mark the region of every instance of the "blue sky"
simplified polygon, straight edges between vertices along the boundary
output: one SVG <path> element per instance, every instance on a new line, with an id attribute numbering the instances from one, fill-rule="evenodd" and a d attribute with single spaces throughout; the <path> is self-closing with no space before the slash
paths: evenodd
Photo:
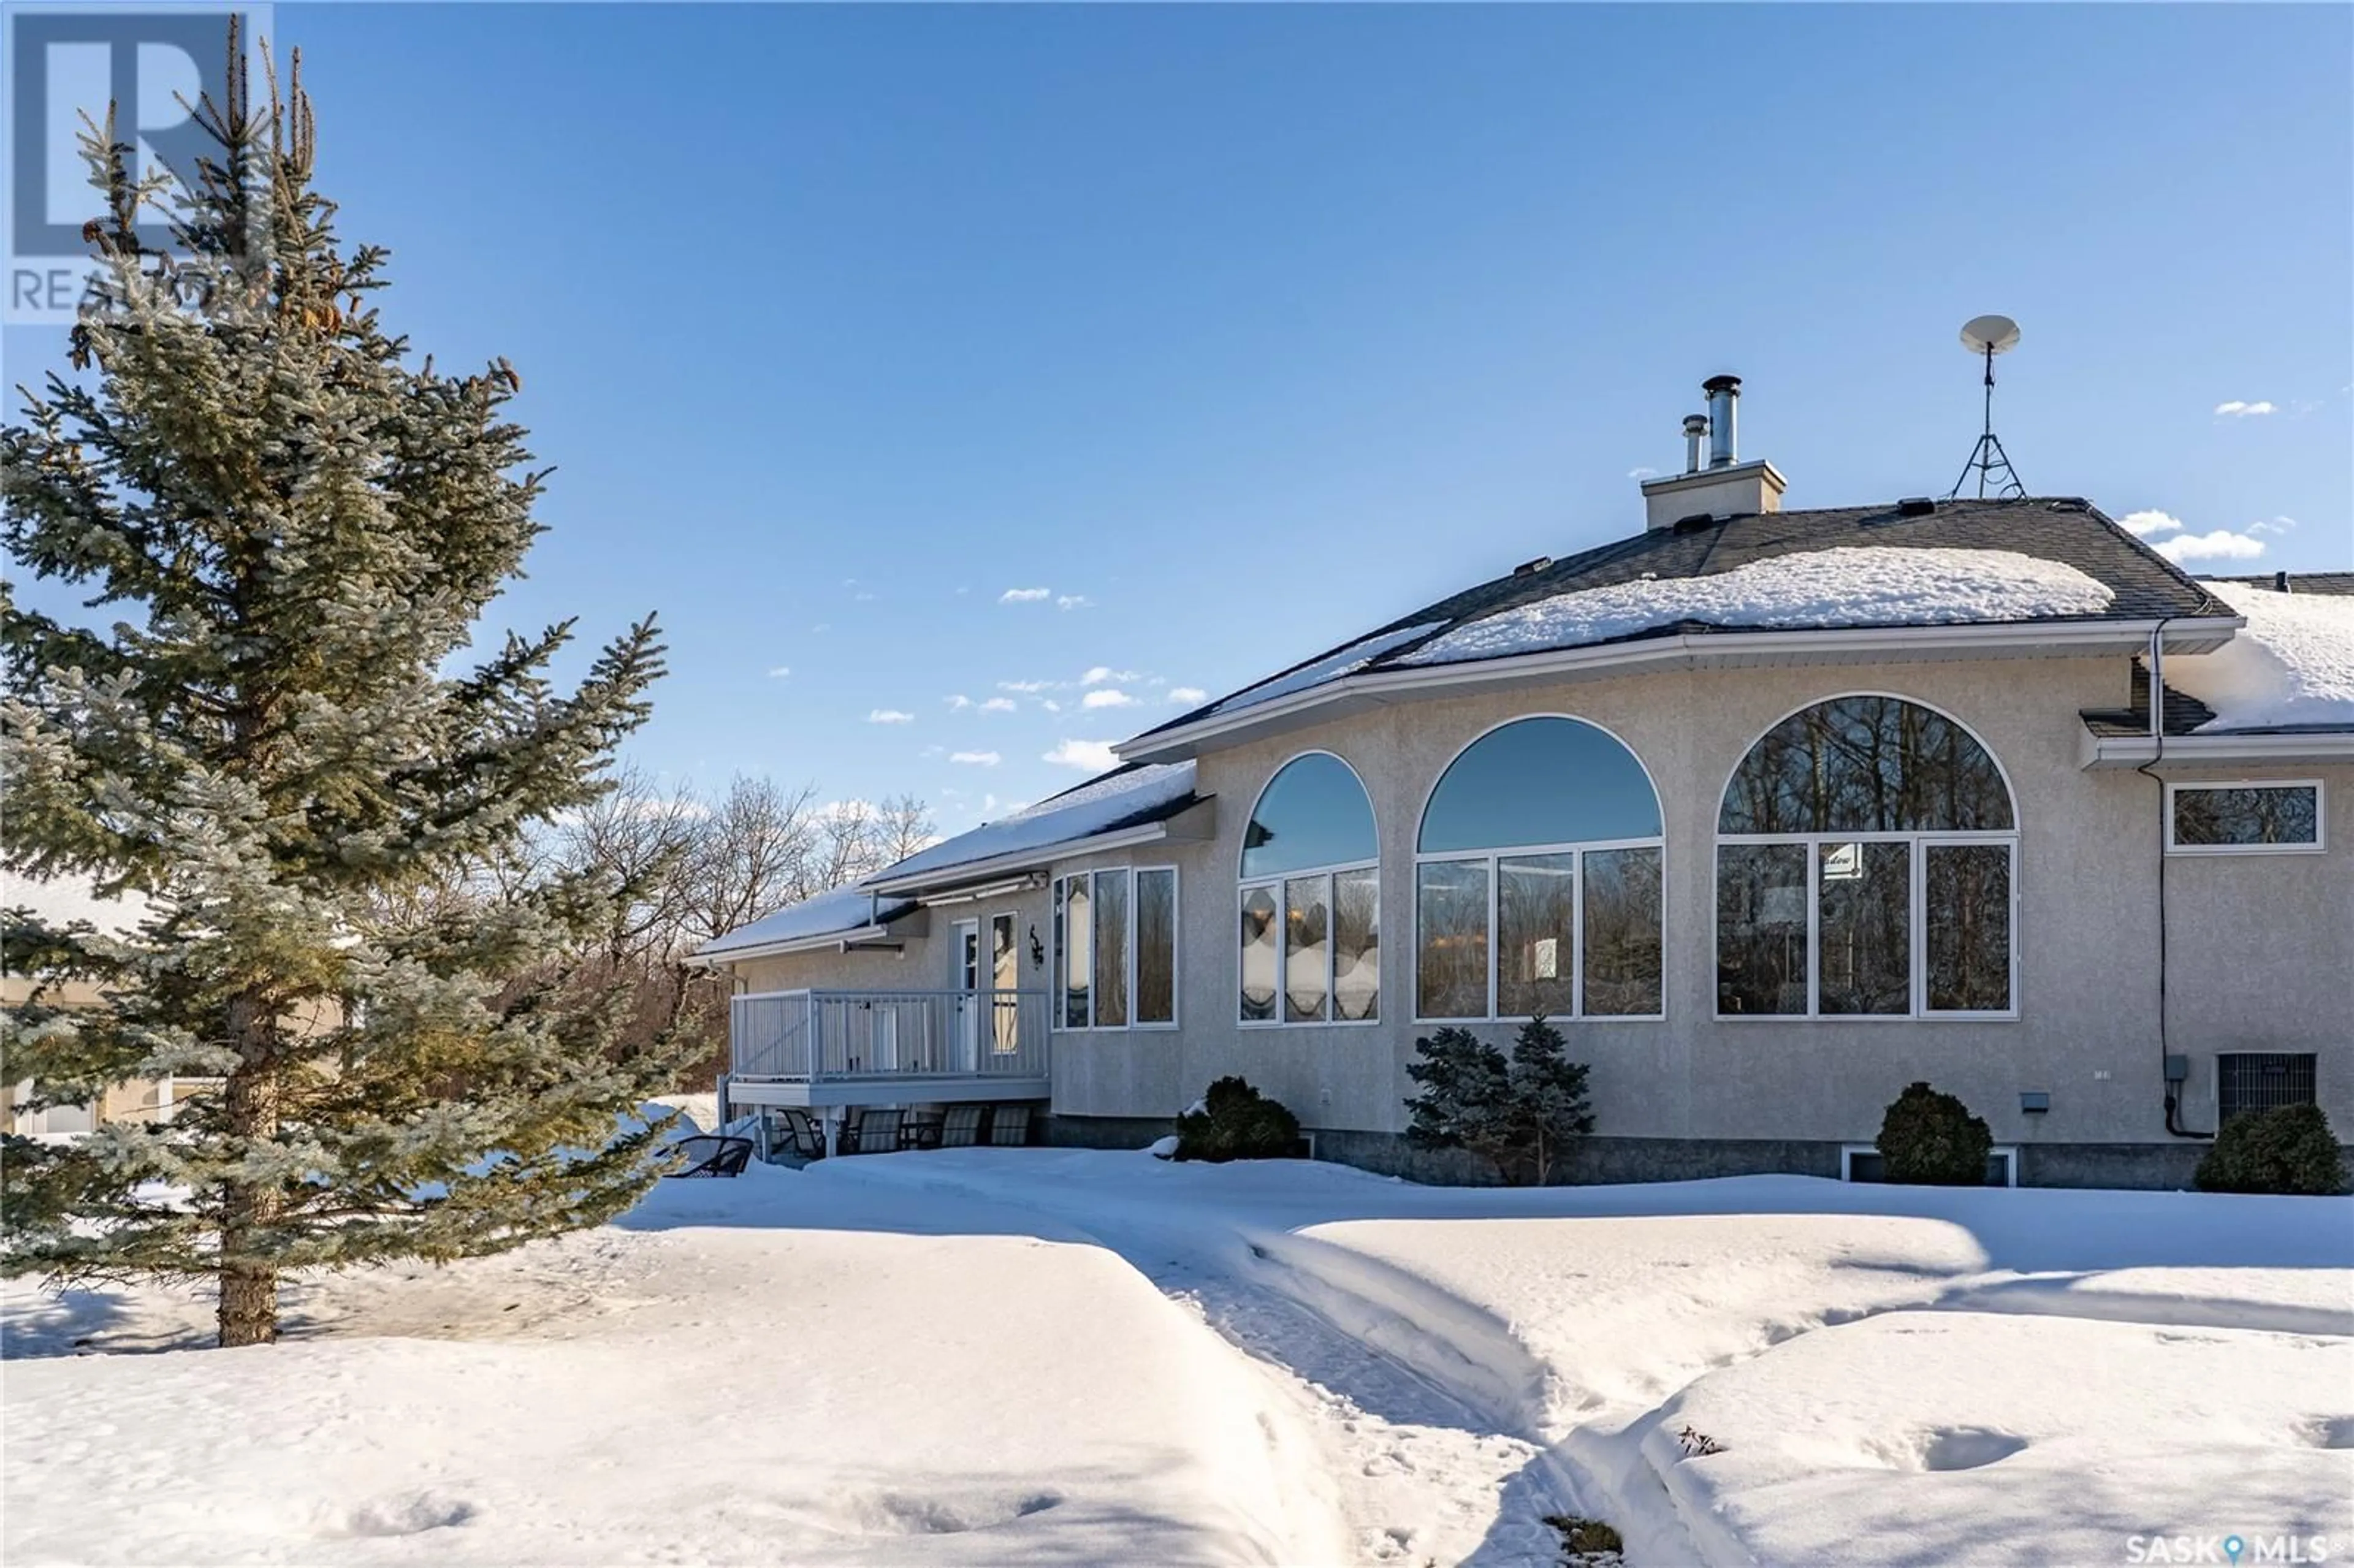
<path id="1" fill-rule="evenodd" d="M 1230 689 L 1533 555 L 1565 555 L 1641 526 L 1633 469 L 1671 469 L 1703 376 L 1744 375 L 1742 447 L 1788 474 L 1792 506 L 1945 493 L 1977 434 L 1978 385 L 1955 331 L 1987 310 L 2018 316 L 2026 340 L 2002 365 L 1998 424 L 2029 487 L 2228 534 L 2262 553 L 2195 570 L 2354 566 L 2354 14 L 2344 7 L 881 8 L 278 5 L 278 37 L 302 45 L 321 114 L 322 184 L 345 205 L 345 234 L 394 249 L 388 314 L 445 363 L 510 356 L 537 454 L 557 466 L 532 575 L 498 609 L 517 625 L 575 613 L 596 634 L 659 609 L 673 652 L 640 759 L 713 786 L 737 770 L 816 783 L 828 798 L 914 790 L 952 831 L 1086 777 L 1064 762 L 1177 712 L 1173 691 Z M 11 380 L 58 351 L 54 334 L 10 330 Z"/>

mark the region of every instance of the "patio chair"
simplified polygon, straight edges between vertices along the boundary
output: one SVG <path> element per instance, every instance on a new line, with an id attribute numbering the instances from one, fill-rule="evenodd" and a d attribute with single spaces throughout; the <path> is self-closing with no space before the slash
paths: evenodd
<path id="1" fill-rule="evenodd" d="M 711 1135 L 695 1135 L 677 1140 L 676 1147 L 685 1158 L 681 1167 L 668 1174 L 678 1178 L 736 1177 L 743 1173 L 754 1150 L 751 1139 L 737 1137 Z"/>
<path id="2" fill-rule="evenodd" d="M 796 1107 L 784 1107 L 780 1113 L 794 1155 L 806 1160 L 821 1160 L 825 1154 L 823 1129 L 808 1111 Z"/>
<path id="3" fill-rule="evenodd" d="M 900 1149 L 904 1113 L 897 1109 L 865 1108 L 860 1111 L 847 1131 L 843 1151 L 867 1154 L 896 1152 Z"/>
<path id="4" fill-rule="evenodd" d="M 937 1148 L 971 1148 L 980 1142 L 983 1118 L 988 1107 L 983 1103 L 954 1104 L 946 1108 L 938 1129 Z"/>
<path id="5" fill-rule="evenodd" d="M 905 1148 L 918 1150 L 940 1148 L 944 1123 L 944 1113 L 937 1109 L 907 1112 L 902 1128 L 902 1141 Z"/>
<path id="6" fill-rule="evenodd" d="M 1023 1147 L 1028 1144 L 1032 1112 L 1027 1105 L 998 1105 L 994 1108 L 989 1123 L 988 1141 L 991 1146 L 1006 1147 Z"/>

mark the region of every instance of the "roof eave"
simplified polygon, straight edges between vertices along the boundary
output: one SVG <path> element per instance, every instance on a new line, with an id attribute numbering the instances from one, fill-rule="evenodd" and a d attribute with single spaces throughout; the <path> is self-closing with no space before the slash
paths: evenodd
<path id="1" fill-rule="evenodd" d="M 1672 634 L 1486 660 L 1363 671 L 1285 697 L 1140 735 L 1114 747 L 1124 762 L 1165 762 L 1194 758 L 1213 741 L 1231 743 L 1252 732 L 1278 729 L 1442 691 L 1720 665 L 1987 656 L 2081 656 L 2143 652 L 2162 626 L 2166 651 L 2177 653 L 2208 652 L 2223 645 L 2244 620 L 2235 616 L 1770 630 L 1733 629 Z"/>
<path id="2" fill-rule="evenodd" d="M 1192 840 L 1204 834 L 1182 826 L 1213 798 L 1204 797 L 1158 821 L 935 869 L 904 877 L 869 880 L 859 886 L 883 895 L 920 896 L 927 892 L 939 892 L 1013 874 L 1050 869 L 1054 863 L 1079 856 L 1176 839 Z"/>
<path id="3" fill-rule="evenodd" d="M 2158 764 L 2298 764 L 2354 762 L 2354 729 L 2278 732 L 2206 732 L 2158 737 L 2146 735 L 2101 736 L 2087 728 L 2080 744 L 2080 766 L 2086 770 L 2132 768 Z"/>
<path id="4" fill-rule="evenodd" d="M 745 960 L 817 951 L 848 951 L 854 948 L 901 945 L 902 936 L 890 930 L 888 922 L 881 925 L 867 925 L 847 930 L 717 950 L 699 949 L 684 960 L 690 968 L 716 968 Z"/>

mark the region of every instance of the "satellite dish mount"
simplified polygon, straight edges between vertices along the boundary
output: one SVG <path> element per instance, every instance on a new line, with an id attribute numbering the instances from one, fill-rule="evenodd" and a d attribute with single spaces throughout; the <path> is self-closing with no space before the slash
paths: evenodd
<path id="1" fill-rule="evenodd" d="M 1984 418 L 1982 432 L 1947 499 L 1956 499 L 1975 471 L 1978 499 L 1986 499 L 1990 492 L 1999 499 L 2023 498 L 2025 490 L 1991 425 L 1991 405 L 1995 381 L 1993 357 L 2016 346 L 2021 332 L 2014 321 L 2002 315 L 1982 315 L 1972 319 L 1961 328 L 1960 342 L 1968 351 L 1984 358 Z"/>

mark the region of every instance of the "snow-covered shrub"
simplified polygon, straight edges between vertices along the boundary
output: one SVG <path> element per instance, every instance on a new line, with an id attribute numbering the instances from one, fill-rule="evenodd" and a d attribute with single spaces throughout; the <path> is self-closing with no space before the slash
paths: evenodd
<path id="1" fill-rule="evenodd" d="M 1927 1082 L 1916 1082 L 1907 1086 L 1887 1109 L 1875 1145 L 1882 1160 L 1886 1181 L 1896 1183 L 1974 1186 L 1984 1184 L 1993 1141 L 1988 1124 L 1954 1096 L 1933 1089 Z"/>
<path id="2" fill-rule="evenodd" d="M 1545 1516 L 1543 1521 L 1559 1535 L 1567 1560 L 1574 1563 L 1587 1562 L 1606 1558 L 1613 1560 L 1625 1550 L 1619 1531 L 1605 1521 L 1576 1515 L 1554 1514 Z"/>
<path id="3" fill-rule="evenodd" d="M 2348 1181 L 2342 1151 L 2324 1113 L 2317 1105 L 2292 1105 L 2243 1114 L 2224 1122 L 2195 1173 L 2194 1183 L 2201 1192 L 2329 1195 L 2347 1192 Z"/>
<path id="4" fill-rule="evenodd" d="M 1407 1141 L 1420 1148 L 1459 1148 L 1488 1160 L 1508 1182 L 1548 1182 L 1569 1144 L 1592 1130 L 1593 1119 L 1585 1096 L 1587 1066 L 1566 1060 L 1562 1033 L 1540 1015 L 1523 1023 L 1509 1055 L 1459 1027 L 1443 1028 L 1416 1043 L 1418 1060 L 1407 1067 L 1421 1093 L 1406 1102 L 1410 1114 Z"/>
<path id="5" fill-rule="evenodd" d="M 1301 1129 L 1297 1117 L 1279 1102 L 1267 1097 L 1240 1076 L 1227 1076 L 1214 1082 L 1198 1106 L 1177 1118 L 1176 1160 L 1213 1161 L 1288 1157 L 1297 1153 Z"/>

